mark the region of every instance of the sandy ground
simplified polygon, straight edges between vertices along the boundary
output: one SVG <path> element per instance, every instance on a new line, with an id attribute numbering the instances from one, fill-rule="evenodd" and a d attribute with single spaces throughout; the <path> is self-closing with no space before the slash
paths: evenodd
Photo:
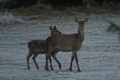
<path id="1" fill-rule="evenodd" d="M 72 16 L 68 16 L 64 15 L 47 17 L 48 16 L 41 16 L 40 15 L 38 19 L 29 20 L 29 17 L 22 16 L 21 18 L 25 22 L 19 23 L 14 23 L 10 24 L 0 25 L 0 76 L 0 80 L 119 80 L 120 78 L 120 42 L 118 42 L 118 36 L 116 33 L 112 33 L 106 32 L 106 31 L 108 27 L 110 25 L 102 20 L 103 17 L 109 19 L 113 21 L 117 24 L 120 24 L 120 15 L 110 15 L 108 16 L 107 14 L 101 15 L 96 15 L 92 14 L 88 16 L 84 15 L 79 14 L 79 15 Z M 30 65 L 31 69 L 27 71 L 26 57 L 28 53 L 28 51 L 27 44 L 20 44 L 34 39 L 46 39 L 50 34 L 49 26 L 53 26 L 56 25 L 59 30 L 63 33 L 66 34 L 77 33 L 78 26 L 79 25 L 75 23 L 74 18 L 74 17 L 78 17 L 81 21 L 82 20 L 87 17 L 89 18 L 89 21 L 86 23 L 85 28 L 85 39 L 83 43 L 83 45 L 80 51 L 78 51 L 78 55 L 79 63 L 81 70 L 81 72 L 77 72 L 77 68 L 74 60 L 73 68 L 73 72 L 69 71 L 70 62 L 71 58 L 71 52 L 60 52 L 57 54 L 57 58 L 58 58 L 62 65 L 62 69 L 60 71 L 57 64 L 53 59 L 53 64 L 54 70 L 52 71 L 48 71 L 44 70 L 45 60 L 45 55 L 43 54 L 38 56 L 37 59 L 38 65 L 39 63 L 40 70 L 37 70 L 31 58 L 30 61 Z"/>

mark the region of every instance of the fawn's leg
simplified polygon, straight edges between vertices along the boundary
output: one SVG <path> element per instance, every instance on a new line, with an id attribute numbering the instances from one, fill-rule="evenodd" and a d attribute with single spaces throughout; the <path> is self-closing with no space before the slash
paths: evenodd
<path id="1" fill-rule="evenodd" d="M 33 59 L 33 61 L 35 64 L 37 68 L 38 70 L 39 68 L 39 67 L 36 61 L 36 57 L 39 55 L 36 53 L 35 53 L 32 59 Z"/>
<path id="2" fill-rule="evenodd" d="M 30 50 L 26 58 L 27 60 L 27 64 L 28 70 L 30 70 L 29 61 L 30 58 L 33 54 Z"/>

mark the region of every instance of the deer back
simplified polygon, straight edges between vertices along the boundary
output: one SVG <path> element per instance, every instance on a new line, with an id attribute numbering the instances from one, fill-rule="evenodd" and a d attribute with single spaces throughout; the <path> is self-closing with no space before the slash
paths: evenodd
<path id="1" fill-rule="evenodd" d="M 76 34 L 55 34 L 57 35 L 53 35 L 47 38 L 47 40 L 49 48 L 50 48 L 54 47 L 52 48 L 57 49 L 61 51 L 71 51 L 73 49 L 77 49 L 79 45 L 80 46 L 81 45 L 81 41 L 78 39 L 78 35 Z"/>

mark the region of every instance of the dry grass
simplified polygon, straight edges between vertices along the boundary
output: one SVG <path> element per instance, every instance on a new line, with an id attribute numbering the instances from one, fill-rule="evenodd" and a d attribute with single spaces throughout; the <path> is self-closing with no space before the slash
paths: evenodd
<path id="1" fill-rule="evenodd" d="M 24 23 L 24 20 L 20 19 L 22 18 L 17 17 L 10 13 L 4 12 L 6 13 L 0 14 L 0 25 L 15 24 L 18 23 Z"/>
<path id="2" fill-rule="evenodd" d="M 120 4 L 119 2 L 117 5 L 113 6 L 115 4 L 110 3 L 112 4 L 106 4 L 106 5 L 101 7 L 88 5 L 82 6 L 76 6 L 78 7 L 74 6 L 61 6 L 63 7 L 59 6 L 54 6 L 54 7 L 49 4 L 44 4 L 39 3 L 35 4 L 33 6 L 27 7 L 22 7 L 17 9 L 13 9 L 9 11 L 12 12 L 15 14 L 24 15 L 28 15 L 26 16 L 31 15 L 41 15 L 39 14 L 44 15 L 50 15 L 48 16 L 57 15 L 61 15 L 59 14 L 64 15 L 75 15 L 81 13 L 89 14 L 90 13 L 100 14 L 103 13 L 120 13 L 120 8 L 119 4 Z"/>
<path id="3" fill-rule="evenodd" d="M 46 4 L 42 4 L 38 3 L 40 4 L 36 4 L 32 6 L 28 7 L 22 7 L 18 9 L 14 9 L 12 10 L 15 14 L 16 13 L 27 15 L 32 15 L 45 14 L 50 14 L 54 9 L 50 6 L 52 5 Z"/>

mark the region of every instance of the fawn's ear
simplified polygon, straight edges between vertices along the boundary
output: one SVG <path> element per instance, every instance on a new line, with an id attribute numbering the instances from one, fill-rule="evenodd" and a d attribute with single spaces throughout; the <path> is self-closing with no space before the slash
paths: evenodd
<path id="1" fill-rule="evenodd" d="M 54 26 L 54 29 L 56 29 L 56 26 Z"/>
<path id="2" fill-rule="evenodd" d="M 75 22 L 78 22 L 78 20 L 79 19 L 75 18 Z"/>
<path id="3" fill-rule="evenodd" d="M 88 18 L 87 17 L 84 21 L 84 22 L 88 22 Z"/>
<path id="4" fill-rule="evenodd" d="M 54 29 L 50 26 L 49 29 L 52 30 Z"/>

